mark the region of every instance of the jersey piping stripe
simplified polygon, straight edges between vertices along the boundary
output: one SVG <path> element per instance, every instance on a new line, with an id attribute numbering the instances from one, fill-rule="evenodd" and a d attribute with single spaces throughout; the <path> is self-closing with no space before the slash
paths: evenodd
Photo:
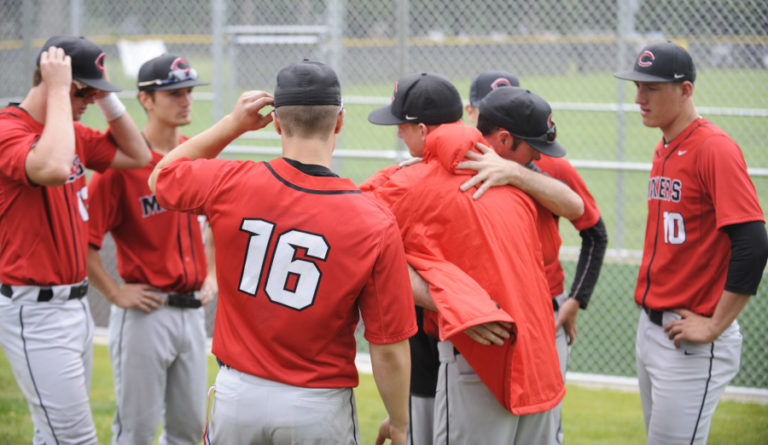
<path id="1" fill-rule="evenodd" d="M 187 283 L 189 283 L 189 279 L 186 266 L 184 260 L 184 250 L 182 240 L 182 229 L 180 226 L 177 232 L 177 243 L 179 258 L 181 265 L 182 270 L 184 277 L 184 283 L 182 283 L 182 286 L 186 287 Z M 183 220 L 179 220 L 179 225 L 183 224 Z"/>
<path id="2" fill-rule="evenodd" d="M 444 374 L 445 388 L 444 387 L 446 401 L 445 406 L 445 415 L 446 441 L 446 445 L 449 445 L 450 441 L 450 427 L 449 429 L 450 422 L 449 407 L 448 374 L 448 365 L 443 366 L 444 370 Z"/>
<path id="3" fill-rule="evenodd" d="M 646 270 L 646 288 L 642 298 L 642 306 L 647 307 L 645 303 L 647 295 L 650 289 L 651 283 L 651 268 L 654 261 L 657 249 L 659 228 L 660 216 L 661 200 L 657 200 L 658 211 L 657 211 L 655 228 L 656 230 L 654 237 L 653 251 Z M 673 148 L 669 152 L 662 162 L 662 166 L 660 174 L 663 176 L 665 167 L 668 160 L 677 150 L 696 130 L 705 125 L 707 125 L 707 121 L 699 124 L 695 127 Z"/>
<path id="4" fill-rule="evenodd" d="M 120 325 L 118 337 L 117 344 L 118 351 L 116 355 L 118 357 L 124 357 L 123 350 L 123 333 L 126 320 L 127 309 L 122 309 L 120 321 Z M 120 437 L 122 433 L 122 425 L 120 408 L 119 403 L 116 408 L 115 415 L 115 422 L 117 425 L 117 431 L 115 435 L 116 439 Z M 121 375 L 125 375 L 123 368 L 123 364 L 122 362 L 118 364 L 121 374 Z M 117 395 L 117 399 L 120 400 L 120 395 Z"/>
<path id="5" fill-rule="evenodd" d="M 266 167 L 273 175 L 277 179 L 285 185 L 298 191 L 306 193 L 315 194 L 333 195 L 342 194 L 357 194 L 363 192 L 360 190 L 319 190 L 309 189 L 295 185 L 279 175 L 272 167 L 268 162 L 262 162 Z"/>
<path id="6" fill-rule="evenodd" d="M 23 311 L 24 307 L 23 304 L 19 310 L 19 314 L 20 336 L 22 340 L 24 353 L 28 371 L 36 394 L 46 419 L 46 421 L 56 444 L 60 443 L 59 442 L 52 424 L 49 417 L 47 409 L 40 395 L 30 362 L 26 344 L 26 339 L 24 334 Z"/>
<path id="7" fill-rule="evenodd" d="M 412 394 L 409 394 L 408 404 L 409 418 L 410 419 L 408 428 L 409 432 L 408 437 L 409 441 L 409 445 L 414 445 L 413 424 L 413 419 L 412 402 L 413 398 Z"/>
<path id="8" fill-rule="evenodd" d="M 700 406 L 698 415 L 694 426 L 690 444 L 694 444 L 698 427 L 707 398 L 709 385 L 711 381 L 712 375 L 712 370 L 714 358 L 714 340 L 711 344 L 710 349 L 709 365 L 708 374 Z"/>
<path id="9" fill-rule="evenodd" d="M 586 263 L 583 269 L 581 276 L 575 280 L 570 293 L 571 296 L 574 297 L 578 294 L 587 278 L 593 258 L 596 245 L 594 238 L 591 234 L 586 231 L 580 232 L 589 237 L 593 240 L 590 245 L 589 250 L 586 257 Z"/>
<path id="10" fill-rule="evenodd" d="M 351 409 L 351 417 L 353 432 L 353 437 L 356 444 L 360 444 L 358 433 L 355 420 L 355 416 L 356 408 L 354 400 L 354 393 L 350 388 L 349 395 L 349 405 Z"/>

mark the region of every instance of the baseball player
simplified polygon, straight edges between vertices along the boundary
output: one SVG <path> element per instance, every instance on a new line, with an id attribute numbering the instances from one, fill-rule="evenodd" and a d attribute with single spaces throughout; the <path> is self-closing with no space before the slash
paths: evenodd
<path id="1" fill-rule="evenodd" d="M 411 444 L 432 444 L 434 409 L 434 402 L 439 364 L 436 341 L 423 331 L 421 319 L 419 333 L 410 339 L 412 371 L 411 388 L 411 422 L 409 430 Z M 561 182 L 513 164 L 509 173 L 507 182 L 524 190 L 535 199 L 547 207 L 552 213 L 570 218 L 579 218 L 583 209 L 583 204 L 581 198 Z M 465 106 L 468 115 L 475 123 L 479 112 L 476 105 L 489 91 L 500 86 L 513 86 L 518 84 L 517 78 L 512 74 L 496 71 L 490 71 L 479 74 L 473 82 L 470 91 L 470 103 Z M 551 263 L 559 263 L 557 256 L 559 248 L 559 235 L 553 237 L 548 233 L 549 239 L 556 240 Z M 372 182 L 368 181 L 360 186 L 364 191 L 373 188 Z M 421 317 L 423 308 L 417 307 L 417 317 Z M 453 153 L 442 151 L 438 155 L 453 155 Z M 562 291 L 562 269 L 560 269 L 560 286 Z M 484 192 L 480 191 L 475 195 L 479 198 Z M 418 275 L 411 280 L 422 280 Z M 389 170 L 397 171 L 398 167 L 393 167 Z"/>
<path id="2" fill-rule="evenodd" d="M 375 379 L 389 416 L 378 431 L 381 444 L 387 436 L 396 444 L 404 444 L 408 419 L 409 352 L 407 339 L 415 333 L 416 325 L 405 258 L 397 224 L 391 213 L 367 197 L 348 179 L 337 177 L 330 169 L 333 150 L 344 119 L 339 82 L 333 69 L 321 63 L 305 60 L 279 70 L 274 98 L 263 91 L 246 92 L 240 97 L 232 113 L 207 130 L 171 151 L 158 163 L 149 182 L 163 208 L 206 214 L 213 230 L 220 293 L 212 349 L 221 364 L 215 386 L 213 407 L 205 443 L 269 443 L 292 444 L 317 443 L 360 443 L 352 388 L 357 384 L 354 331 L 361 313 L 365 325 Z M 283 157 L 267 162 L 233 161 L 214 159 L 226 145 L 244 132 L 261 128 L 273 121 L 282 141 Z M 260 114 L 261 109 L 274 103 L 274 113 Z"/>
<path id="3" fill-rule="evenodd" d="M 576 327 L 575 322 L 579 308 L 586 309 L 599 276 L 607 244 L 607 233 L 595 201 L 576 169 L 559 153 L 534 150 L 512 149 L 515 145 L 512 133 L 525 134 L 531 122 L 526 111 L 533 113 L 536 109 L 532 104 L 541 103 L 534 95 L 513 94 L 508 91 L 504 93 L 498 93 L 487 103 L 482 126 L 477 126 L 502 157 L 487 149 L 482 157 L 472 152 L 468 155 L 474 160 L 461 165 L 478 171 L 478 175 L 463 185 L 463 189 L 467 190 L 484 180 L 496 185 L 508 183 L 526 188 L 534 199 L 545 204 L 549 201 L 539 198 L 556 190 L 541 191 L 530 185 L 536 183 L 520 184 L 515 179 L 517 166 L 504 162 L 504 158 L 540 171 L 565 184 L 581 197 L 584 211 L 581 215 L 565 216 L 579 232 L 582 243 L 574 277 L 569 293 L 564 290 L 564 273 L 557 254 L 552 262 L 546 263 L 546 270 L 555 312 L 556 341 L 562 374 L 565 380 L 570 345 L 575 341 Z M 491 71 L 478 75 L 473 82 L 470 92 L 470 104 L 474 99 L 473 111 L 468 113 L 474 124 L 478 124 L 481 100 L 498 87 L 517 82 L 517 78 L 508 73 Z M 564 440 L 559 405 L 555 412 L 558 419 L 560 443 Z M 550 207 L 556 216 L 564 216 Z M 546 107 L 541 105 L 542 114 L 546 114 Z M 541 119 L 550 118 L 546 115 Z"/>
<path id="4" fill-rule="evenodd" d="M 38 56 L 32 87 L 21 103 L 11 104 L 0 111 L 0 246 L 0 342 L 18 384 L 27 401 L 34 425 L 34 443 L 96 444 L 97 438 L 89 405 L 89 394 L 92 363 L 93 321 L 86 300 L 88 197 L 85 168 L 103 171 L 109 167 L 124 168 L 141 167 L 149 161 L 149 151 L 137 127 L 114 92 L 120 89 L 107 81 L 104 71 L 104 52 L 84 37 L 54 36 L 47 40 Z M 88 106 L 96 101 L 110 126 L 105 134 L 83 126 L 78 121 Z"/>
<path id="5" fill-rule="evenodd" d="M 768 244 L 763 215 L 740 148 L 727 134 L 696 111 L 693 100 L 696 71 L 691 55 L 681 46 L 671 41 L 645 46 L 637 57 L 632 70 L 616 73 L 616 78 L 634 81 L 637 88 L 636 98 L 643 124 L 661 129 L 663 138 L 655 147 L 648 191 L 648 214 L 643 254 L 635 294 L 635 301 L 641 309 L 636 341 L 637 370 L 648 444 L 706 444 L 713 413 L 726 386 L 738 372 L 742 339 L 737 317 L 757 289 L 768 257 Z"/>
<path id="6" fill-rule="evenodd" d="M 460 122 L 462 107 L 460 96 L 453 85 L 440 75 L 418 73 L 403 77 L 397 82 L 391 104 L 375 110 L 368 116 L 371 123 L 385 125 L 398 125 L 398 136 L 408 145 L 411 155 L 424 158 L 422 162 L 386 173 L 386 178 L 373 178 L 371 194 L 392 209 L 401 230 L 409 263 L 428 282 L 428 292 L 413 290 L 418 304 L 425 308 L 425 330 L 439 337 L 438 347 L 440 364 L 435 402 L 434 443 L 554 443 L 556 438 L 551 409 L 559 403 L 565 391 L 557 360 L 550 299 L 543 268 L 543 253 L 537 230 L 539 222 L 535 203 L 522 191 L 513 187 L 496 188 L 487 195 L 489 199 L 474 200 L 471 193 L 460 193 L 457 189 L 467 178 L 454 167 L 477 142 L 485 142 L 478 130 Z"/>
<path id="7" fill-rule="evenodd" d="M 90 184 L 89 265 L 89 281 L 112 303 L 109 327 L 109 349 L 113 370 L 117 407 L 112 427 L 114 444 L 152 444 L 157 431 L 158 419 L 163 419 L 163 438 L 170 443 L 197 444 L 202 436 L 207 382 L 207 361 L 204 306 L 212 300 L 216 292 L 215 272 L 213 268 L 212 247 L 204 246 L 200 220 L 194 215 L 166 210 L 159 205 L 147 182 L 154 165 L 173 148 L 187 138 L 180 135 L 180 128 L 190 123 L 193 87 L 207 84 L 198 80 L 196 72 L 185 59 L 173 54 L 163 54 L 144 63 L 138 73 L 138 99 L 148 115 L 143 134 L 151 149 L 153 160 L 145 168 L 130 170 L 111 170 L 93 175 Z M 119 286 L 102 265 L 99 250 L 106 232 L 111 232 L 117 248 L 118 272 L 124 283 Z"/>

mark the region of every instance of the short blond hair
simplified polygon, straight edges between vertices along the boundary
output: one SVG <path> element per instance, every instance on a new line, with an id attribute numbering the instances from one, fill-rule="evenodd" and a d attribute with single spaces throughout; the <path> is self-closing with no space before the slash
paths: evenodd
<path id="1" fill-rule="evenodd" d="M 340 110 L 338 105 L 285 105 L 275 109 L 282 130 L 287 137 L 296 137 L 308 139 L 324 139 L 331 135 L 335 131 L 338 116 Z"/>

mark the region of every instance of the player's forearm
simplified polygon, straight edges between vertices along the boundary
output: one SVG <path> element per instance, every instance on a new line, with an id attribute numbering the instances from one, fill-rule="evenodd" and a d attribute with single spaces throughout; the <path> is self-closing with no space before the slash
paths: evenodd
<path id="1" fill-rule="evenodd" d="M 205 244 L 205 250 L 207 265 L 207 274 L 215 278 L 216 277 L 215 254 L 215 247 L 212 229 L 206 220 L 204 232 Z"/>
<path id="2" fill-rule="evenodd" d="M 103 294 L 107 300 L 114 304 L 116 296 L 119 290 L 119 284 L 111 277 L 102 264 L 99 251 L 94 248 L 89 246 L 88 251 L 88 278 L 89 284 L 93 286 Z"/>
<path id="3" fill-rule="evenodd" d="M 711 318 L 711 326 L 716 338 L 720 336 L 733 322 L 748 303 L 750 296 L 745 294 L 740 294 L 726 290 L 724 290 L 722 295 Z"/>
<path id="4" fill-rule="evenodd" d="M 110 122 L 109 132 L 118 147 L 118 151 L 110 167 L 119 168 L 127 169 L 144 167 L 150 161 L 152 156 L 145 139 L 131 117 L 128 113 L 123 113 L 120 117 Z"/>
<path id="5" fill-rule="evenodd" d="M 242 132 L 233 121 L 232 115 L 227 115 L 211 127 L 184 142 L 173 149 L 162 158 L 155 167 L 149 178 L 149 183 L 150 189 L 154 192 L 159 171 L 164 167 L 179 159 L 186 158 L 193 160 L 202 158 L 207 159 L 215 158 L 226 146 L 239 136 Z"/>
<path id="6" fill-rule="evenodd" d="M 68 89 L 59 88 L 48 93 L 45 126 L 38 142 L 28 153 L 25 163 L 26 172 L 31 181 L 36 184 L 48 186 L 55 186 L 64 184 L 71 173 L 75 150 L 75 137 L 69 93 Z"/>
<path id="7" fill-rule="evenodd" d="M 408 268 L 410 278 L 413 296 L 415 305 L 419 306 L 432 311 L 437 311 L 437 308 L 432 299 L 430 294 L 428 282 L 409 265 Z"/>
<path id="8" fill-rule="evenodd" d="M 409 420 L 408 410 L 410 379 L 410 353 L 408 340 L 392 344 L 370 344 L 370 354 L 374 378 L 379 392 L 392 424 L 403 430 L 407 427 Z"/>
<path id="9" fill-rule="evenodd" d="M 520 169 L 519 174 L 510 176 L 513 180 L 510 185 L 514 185 L 527 193 L 543 206 L 556 215 L 566 218 L 570 220 L 580 217 L 584 211 L 584 206 L 583 201 L 579 195 L 562 182 L 540 173 L 527 169 Z"/>
<path id="10" fill-rule="evenodd" d="M 582 242 L 576 269 L 569 296 L 577 300 L 581 308 L 586 309 L 597 282 L 601 269 L 608 243 L 607 232 L 601 217 L 594 226 L 579 232 Z"/>

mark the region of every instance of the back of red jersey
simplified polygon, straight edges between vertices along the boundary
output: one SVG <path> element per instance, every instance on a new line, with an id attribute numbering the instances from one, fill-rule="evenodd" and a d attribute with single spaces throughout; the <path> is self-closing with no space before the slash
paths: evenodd
<path id="1" fill-rule="evenodd" d="M 85 279 L 87 272 L 87 207 L 86 168 L 104 170 L 114 158 L 116 147 L 109 136 L 75 122 L 75 153 L 70 177 L 64 185 L 52 187 L 32 184 L 27 177 L 25 165 L 27 155 L 37 142 L 43 130 L 43 125 L 33 119 L 23 110 L 17 107 L 10 106 L 0 111 L 0 208 L 0 282 L 7 284 L 51 285 L 76 283 Z"/>
<path id="2" fill-rule="evenodd" d="M 401 238 L 394 218 L 388 211 L 365 196 L 348 179 L 306 175 L 281 158 L 267 163 L 216 160 L 180 161 L 164 168 L 159 175 L 156 196 L 164 208 L 197 211 L 208 215 L 215 241 L 219 296 L 213 343 L 213 353 L 226 364 L 247 373 L 297 386 L 316 387 L 348 387 L 357 385 L 354 331 L 361 312 L 366 326 L 366 338 L 373 343 L 394 343 L 408 338 L 416 332 L 414 308 Z"/>
<path id="3" fill-rule="evenodd" d="M 666 146 L 662 142 L 656 147 L 648 191 L 648 215 L 643 256 L 635 294 L 636 303 L 657 310 L 686 308 L 702 315 L 712 315 L 724 288 L 730 257 L 730 240 L 722 228 L 727 225 L 764 220 L 754 186 L 750 180 L 741 150 L 727 134 L 705 119 L 699 118 Z"/>

